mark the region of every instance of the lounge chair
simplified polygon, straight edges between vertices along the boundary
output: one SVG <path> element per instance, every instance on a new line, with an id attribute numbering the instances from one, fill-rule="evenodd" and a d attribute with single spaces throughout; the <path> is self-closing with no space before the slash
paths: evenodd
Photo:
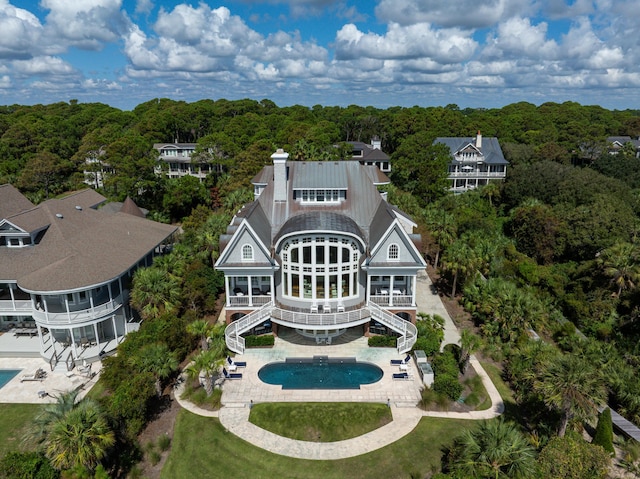
<path id="1" fill-rule="evenodd" d="M 226 380 L 227 379 L 242 379 L 242 373 L 230 373 L 225 369 L 227 368 L 223 368 L 223 374 Z"/>
<path id="2" fill-rule="evenodd" d="M 227 356 L 227 363 L 231 366 L 242 367 L 246 367 L 247 363 L 244 361 L 234 361 L 231 357 Z"/>
<path id="3" fill-rule="evenodd" d="M 400 373 L 394 373 L 392 376 L 393 380 L 407 380 L 411 379 L 409 374 L 407 372 L 404 372 Z"/>
<path id="4" fill-rule="evenodd" d="M 26 374 L 21 377 L 20 382 L 27 381 L 42 381 L 46 378 L 47 374 L 42 368 L 38 368 L 33 374 Z"/>
<path id="5" fill-rule="evenodd" d="M 408 353 L 405 358 L 400 360 L 398 360 L 392 359 L 390 362 L 391 365 L 398 366 L 409 363 L 411 359 L 411 357 Z"/>

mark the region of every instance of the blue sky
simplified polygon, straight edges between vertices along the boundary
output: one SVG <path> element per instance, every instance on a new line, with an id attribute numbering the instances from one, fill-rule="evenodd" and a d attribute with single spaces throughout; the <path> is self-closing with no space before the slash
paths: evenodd
<path id="1" fill-rule="evenodd" d="M 464 107 L 499 107 L 524 100 L 533 103 L 574 101 L 614 109 L 640 109 L 640 40 L 636 18 L 640 8 L 640 0 L 245 0 L 185 2 L 161 0 L 0 0 L 0 104 L 31 104 L 63 101 L 102 102 L 126 110 L 158 97 L 191 102 L 204 99 L 268 98 L 281 106 L 296 104 L 311 105 L 434 106 L 454 103 Z"/>

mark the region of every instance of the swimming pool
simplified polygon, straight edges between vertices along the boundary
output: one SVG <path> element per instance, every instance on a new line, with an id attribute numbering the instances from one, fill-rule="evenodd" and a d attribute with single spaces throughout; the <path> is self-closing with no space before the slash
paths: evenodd
<path id="1" fill-rule="evenodd" d="M 375 383 L 383 377 L 383 370 L 373 363 L 359 362 L 354 358 L 330 358 L 326 356 L 316 356 L 312 358 L 288 358 L 283 362 L 270 363 L 262 367 L 258 373 L 258 377 L 265 383 L 275 385 L 282 385 L 282 389 L 359 389 L 361 385 Z"/>
<path id="2" fill-rule="evenodd" d="M 20 370 L 8 369 L 0 369 L 0 388 L 1 388 L 5 385 L 14 377 L 20 372 Z"/>

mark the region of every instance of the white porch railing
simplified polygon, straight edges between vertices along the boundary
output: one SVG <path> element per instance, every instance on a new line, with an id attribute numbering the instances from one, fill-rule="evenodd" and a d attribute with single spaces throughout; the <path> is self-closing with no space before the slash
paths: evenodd
<path id="1" fill-rule="evenodd" d="M 32 302 L 29 300 L 14 300 L 16 301 L 8 300 L 0 300 L 0 311 L 25 312 L 31 312 L 32 308 Z"/>
<path id="2" fill-rule="evenodd" d="M 228 297 L 229 304 L 227 305 L 230 307 L 261 307 L 270 302 L 272 297 L 269 295 L 257 295 L 255 296 L 232 296 Z"/>
<path id="3" fill-rule="evenodd" d="M 470 170 L 472 171 L 465 172 L 449 172 L 447 177 L 451 179 L 454 178 L 482 178 L 480 179 L 489 178 L 487 179 L 494 178 L 506 178 L 506 172 L 483 172 Z"/>
<path id="4" fill-rule="evenodd" d="M 357 323 L 369 318 L 371 315 L 368 309 L 364 308 L 360 309 L 337 313 L 316 313 L 296 312 L 278 308 L 274 308 L 272 312 L 272 316 L 278 323 L 278 320 L 285 323 L 289 323 L 296 326 L 342 326 L 351 323 Z"/>
<path id="5" fill-rule="evenodd" d="M 123 305 L 122 295 L 119 296 L 103 304 L 97 305 L 91 308 L 76 311 L 62 312 L 47 312 L 41 309 L 36 309 L 32 311 L 33 318 L 39 323 L 45 325 L 67 324 L 80 323 L 84 321 L 96 319 L 114 312 Z"/>
<path id="6" fill-rule="evenodd" d="M 370 302 L 372 302 L 380 306 L 399 306 L 408 307 L 413 306 L 412 299 L 412 295 L 371 295 L 369 298 Z"/>
<path id="7" fill-rule="evenodd" d="M 225 338 L 227 346 L 229 349 L 239 354 L 244 353 L 245 345 L 245 339 L 240 335 L 244 332 L 262 323 L 271 317 L 271 313 L 273 309 L 273 303 L 269 302 L 259 309 L 229 324 L 225 330 Z"/>
<path id="8" fill-rule="evenodd" d="M 399 354 L 403 354 L 410 351 L 417 339 L 417 329 L 413 323 L 404 320 L 398 316 L 383 309 L 373 302 L 369 302 L 368 306 L 371 313 L 371 318 L 381 323 L 402 335 L 397 340 L 397 349 Z"/>

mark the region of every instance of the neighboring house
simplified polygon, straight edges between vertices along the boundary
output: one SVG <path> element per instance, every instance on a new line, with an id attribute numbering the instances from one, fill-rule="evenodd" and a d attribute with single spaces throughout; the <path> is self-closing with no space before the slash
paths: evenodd
<path id="1" fill-rule="evenodd" d="M 368 144 L 357 141 L 351 141 L 345 142 L 352 146 L 352 159 L 359 161 L 361 165 L 370 166 L 376 166 L 383 172 L 387 174 L 391 172 L 391 162 L 389 156 L 381 150 L 381 140 L 376 136 L 372 138 L 370 145 Z"/>
<path id="2" fill-rule="evenodd" d="M 197 144 L 193 143 L 156 143 L 152 147 L 159 152 L 159 161 L 162 163 L 156 169 L 156 173 L 161 174 L 163 170 L 168 178 L 180 178 L 184 176 L 192 176 L 198 178 L 201 183 L 212 170 L 212 166 L 206 162 L 192 162 L 192 155 L 194 154 Z"/>
<path id="3" fill-rule="evenodd" d="M 450 190 L 456 192 L 462 192 L 483 186 L 492 181 L 503 181 L 506 177 L 506 171 L 508 163 L 503 154 L 497 138 L 493 137 L 483 138 L 479 131 L 477 136 L 468 138 L 450 137 L 440 137 L 435 139 L 434 144 L 441 143 L 449 148 L 452 159 L 448 171 L 448 177 L 451 183 Z"/>
<path id="4" fill-rule="evenodd" d="M 38 338 L 37 354 L 54 363 L 63 361 L 69 364 L 79 359 L 90 359 L 113 352 L 129 331 L 138 329 L 139 323 L 129 306 L 129 291 L 133 273 L 139 267 L 152 265 L 153 257 L 162 252 L 178 228 L 144 219 L 142 211 L 128 198 L 117 212 L 96 209 L 106 201 L 104 197 L 89 189 L 34 205 L 12 186 L 0 184 L 0 328 L 6 331 L 13 328 L 14 334 Z"/>
<path id="5" fill-rule="evenodd" d="M 640 158 L 640 138 L 635 140 L 628 136 L 612 136 L 607 138 L 608 152 L 611 155 L 616 155 L 624 148 L 626 144 L 631 144 L 635 152 L 636 158 Z"/>
<path id="6" fill-rule="evenodd" d="M 405 214 L 385 201 L 376 187 L 390 181 L 377 167 L 362 165 L 355 161 L 331 162 L 304 162 L 288 161 L 288 153 L 279 150 L 272 155 L 273 165 L 267 166 L 253 179 L 255 200 L 240 210 L 220 239 L 221 253 L 214 267 L 225 273 L 227 344 L 233 351 L 242 352 L 245 346 L 242 334 L 286 327 L 296 330 L 301 335 L 327 343 L 351 327 L 363 332 L 396 332 L 399 336 L 398 351 L 409 351 L 416 338 L 414 322 L 416 315 L 416 276 L 426 265 L 417 246 L 421 238 L 412 232 L 417 225 Z"/>
<path id="7" fill-rule="evenodd" d="M 84 174 L 84 183 L 94 188 L 95 189 L 104 187 L 104 182 L 107 175 L 114 173 L 114 169 L 108 164 L 103 161 L 102 158 L 106 151 L 101 147 L 100 149 L 91 151 L 88 154 L 85 160 L 85 164 L 83 172 Z"/>

